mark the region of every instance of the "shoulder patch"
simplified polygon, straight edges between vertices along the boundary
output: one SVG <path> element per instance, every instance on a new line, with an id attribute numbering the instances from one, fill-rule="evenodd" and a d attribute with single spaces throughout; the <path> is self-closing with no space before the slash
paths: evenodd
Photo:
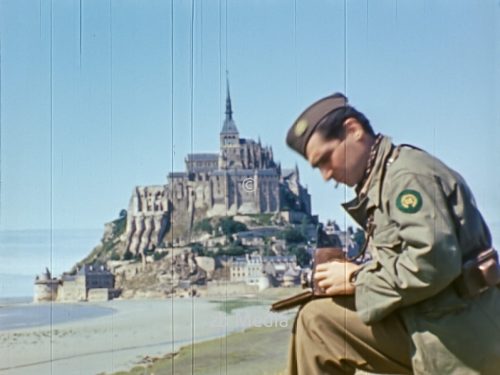
<path id="1" fill-rule="evenodd" d="M 421 209 L 422 205 L 422 198 L 421 194 L 417 191 L 409 189 L 401 191 L 396 200 L 396 205 L 401 212 L 408 213 L 416 213 Z"/>

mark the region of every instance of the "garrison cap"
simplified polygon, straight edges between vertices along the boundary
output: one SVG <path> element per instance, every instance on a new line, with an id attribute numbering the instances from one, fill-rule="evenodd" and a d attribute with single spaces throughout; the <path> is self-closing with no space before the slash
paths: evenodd
<path id="1" fill-rule="evenodd" d="M 296 151 L 306 158 L 306 147 L 307 143 L 319 124 L 325 121 L 331 122 L 339 120 L 343 120 L 344 116 L 337 116 L 337 112 L 345 112 L 343 111 L 336 111 L 342 108 L 347 109 L 348 107 L 348 98 L 341 93 L 335 93 L 317 101 L 308 107 L 297 119 L 289 130 L 286 139 L 287 145 Z"/>

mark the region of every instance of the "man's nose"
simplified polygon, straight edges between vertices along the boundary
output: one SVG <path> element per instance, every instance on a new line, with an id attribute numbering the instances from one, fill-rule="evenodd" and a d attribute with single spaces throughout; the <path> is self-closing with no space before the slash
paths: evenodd
<path id="1" fill-rule="evenodd" d="M 331 179 L 332 175 L 332 170 L 329 168 L 323 168 L 325 169 L 321 169 L 321 173 L 324 180 L 325 181 L 327 181 Z"/>

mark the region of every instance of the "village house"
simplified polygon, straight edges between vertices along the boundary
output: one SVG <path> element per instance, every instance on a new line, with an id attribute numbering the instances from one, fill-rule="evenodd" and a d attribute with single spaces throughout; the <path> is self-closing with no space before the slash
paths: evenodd
<path id="1" fill-rule="evenodd" d="M 263 278 L 267 278 L 271 286 L 281 286 L 286 280 L 286 286 L 295 285 L 300 283 L 300 268 L 297 264 L 296 256 L 272 256 L 250 255 L 238 257 L 233 257 L 229 263 L 229 278 L 231 282 L 236 282 L 244 283 L 248 285 L 258 285 Z"/>

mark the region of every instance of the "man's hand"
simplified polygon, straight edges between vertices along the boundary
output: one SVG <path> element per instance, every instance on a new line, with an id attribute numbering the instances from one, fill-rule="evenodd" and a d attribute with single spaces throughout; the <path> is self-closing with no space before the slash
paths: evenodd
<path id="1" fill-rule="evenodd" d="M 354 272 L 360 268 L 360 266 L 356 264 L 348 262 L 343 262 L 333 261 L 326 263 L 318 264 L 315 269 L 314 276 L 314 280 L 320 287 L 324 289 L 326 294 L 331 296 L 340 295 L 350 295 L 354 294 L 355 289 L 354 285 L 350 283 L 350 278 L 353 272 Z"/>

